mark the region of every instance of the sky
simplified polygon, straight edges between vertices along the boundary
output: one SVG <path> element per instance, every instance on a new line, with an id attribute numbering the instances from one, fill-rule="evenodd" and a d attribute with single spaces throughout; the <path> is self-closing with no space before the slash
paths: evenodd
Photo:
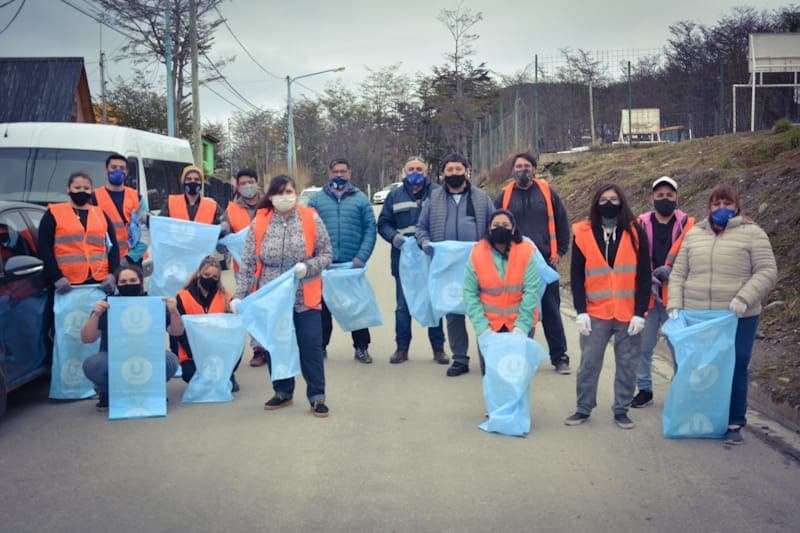
<path id="1" fill-rule="evenodd" d="M 334 80 L 355 88 L 372 70 L 399 63 L 399 70 L 412 75 L 430 71 L 432 66 L 444 63 L 444 56 L 452 47 L 452 38 L 437 18 L 439 10 L 456 8 L 458 1 L 418 0 L 387 1 L 383 0 L 229 0 L 220 7 L 232 30 L 262 65 L 282 79 L 272 78 L 260 70 L 246 55 L 223 25 L 217 30 L 211 59 L 235 56 L 235 60 L 222 71 L 233 86 L 254 105 L 275 110 L 286 105 L 286 84 L 283 78 L 343 66 L 344 72 L 314 76 L 301 82 L 318 93 Z M 525 68 L 537 53 L 544 63 L 559 56 L 559 49 L 652 51 L 663 47 L 669 36 L 668 26 L 683 19 L 711 25 L 735 6 L 748 5 L 771 10 L 790 4 L 791 0 L 701 0 L 616 0 L 612 2 L 585 1 L 497 0 L 491 1 L 463 0 L 463 6 L 483 13 L 483 20 L 473 28 L 480 37 L 474 44 L 476 62 L 484 62 L 497 74 L 512 74 Z M 26 1 L 18 17 L 0 36 L 0 56 L 84 56 L 93 98 L 99 100 L 100 82 L 98 59 L 101 34 L 100 25 L 59 0 L 17 0 L 0 10 L 0 30 L 7 24 L 22 1 Z M 252 109 L 220 83 L 211 86 L 232 103 L 227 102 L 203 87 L 200 92 L 200 108 L 204 120 L 224 120 L 238 109 Z M 104 27 L 101 38 L 108 62 L 107 79 L 130 76 L 131 63 L 115 58 L 125 38 Z M 146 72 L 157 88 L 164 85 L 164 65 L 153 64 Z M 293 97 L 316 96 L 307 89 L 293 85 Z M 92 0 L 68 0 L 81 8 Z"/>

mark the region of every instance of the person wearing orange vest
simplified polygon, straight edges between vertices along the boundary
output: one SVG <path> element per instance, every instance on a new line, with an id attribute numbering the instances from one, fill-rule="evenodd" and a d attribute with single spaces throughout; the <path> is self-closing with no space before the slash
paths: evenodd
<path id="1" fill-rule="evenodd" d="M 56 292 L 62 294 L 70 291 L 73 285 L 90 284 L 99 284 L 109 294 L 114 293 L 115 285 L 113 273 L 119 266 L 119 256 L 116 238 L 112 222 L 102 209 L 89 203 L 92 192 L 92 181 L 88 174 L 81 172 L 75 172 L 68 177 L 67 190 L 70 201 L 62 203 L 50 204 L 39 225 L 39 253 L 44 265 L 46 280 L 54 284 Z"/>
<path id="2" fill-rule="evenodd" d="M 295 329 L 299 351 L 301 371 L 307 384 L 307 396 L 313 416 L 326 417 L 330 413 L 325 401 L 325 380 L 321 307 L 322 292 L 321 273 L 332 261 L 332 246 L 324 224 L 314 209 L 297 204 L 297 188 L 294 179 L 286 175 L 279 175 L 272 178 L 246 241 L 239 271 L 236 276 L 235 298 L 230 305 L 236 313 L 236 304 L 253 290 L 265 285 L 291 269 L 300 282 L 293 304 Z M 273 380 L 274 396 L 265 403 L 264 410 L 274 410 L 290 405 L 294 394 L 295 378 Z M 268 366 L 271 373 L 271 362 L 268 358 Z"/>
<path id="3" fill-rule="evenodd" d="M 106 160 L 107 185 L 96 188 L 93 195 L 92 203 L 102 208 L 113 224 L 118 244 L 121 265 L 132 263 L 140 265 L 147 249 L 147 244 L 140 238 L 138 233 L 134 232 L 133 240 L 130 230 L 132 225 L 142 222 L 143 217 L 140 211 L 141 197 L 135 189 L 125 186 L 124 182 L 127 176 L 127 160 L 122 154 L 111 154 Z"/>
<path id="4" fill-rule="evenodd" d="M 466 267 L 463 292 L 467 313 L 478 336 L 491 332 L 509 332 L 526 336 L 535 324 L 539 292 L 542 281 L 533 258 L 537 247 L 529 240 L 523 239 L 512 213 L 501 209 L 491 215 L 487 234 L 474 247 Z M 484 358 L 480 355 L 481 373 L 485 373 Z"/>
<path id="5" fill-rule="evenodd" d="M 552 189 L 548 181 L 541 179 L 534 179 L 537 165 L 536 159 L 528 153 L 521 153 L 514 156 L 512 164 L 512 181 L 507 184 L 495 200 L 495 207 L 512 211 L 522 235 L 531 239 L 544 256 L 550 266 L 556 269 L 560 260 L 569 250 L 570 236 L 570 228 L 566 209 L 558 195 Z M 551 362 L 555 370 L 561 374 L 571 374 L 567 352 L 567 343 L 560 308 L 561 303 L 559 281 L 547 284 L 541 303 L 541 320 L 548 346 Z"/>
<path id="6" fill-rule="evenodd" d="M 184 192 L 183 194 L 169 195 L 167 204 L 159 216 L 174 218 L 208 224 L 220 224 L 222 228 L 221 237 L 229 232 L 229 225 L 223 222 L 221 209 L 215 200 L 202 196 L 203 178 L 203 170 L 195 165 L 188 165 L 183 170 L 181 176 L 181 182 Z"/>
<path id="7" fill-rule="evenodd" d="M 645 325 L 644 316 L 649 306 L 651 269 L 647 236 L 636 221 L 623 192 L 617 185 L 610 184 L 599 187 L 591 204 L 589 219 L 573 224 L 573 240 L 571 264 L 571 286 L 578 330 L 580 334 L 581 361 L 577 374 L 577 411 L 565 420 L 565 425 L 574 426 L 586 422 L 596 404 L 597 388 L 605 351 L 610 339 L 614 338 L 615 373 L 613 410 L 615 423 L 622 429 L 631 429 L 635 426 L 627 414 L 633 395 L 640 358 L 641 340 L 639 336 Z"/>
<path id="8" fill-rule="evenodd" d="M 217 313 L 231 313 L 230 297 L 221 283 L 221 269 L 218 260 L 212 256 L 207 256 L 189 279 L 184 287 L 176 296 L 177 308 L 181 316 Z M 188 384 L 196 372 L 196 367 L 187 335 L 183 332 L 177 339 L 178 358 L 182 372 L 182 379 Z M 238 392 L 240 388 L 235 376 L 235 372 L 238 368 L 240 362 L 237 362 L 231 375 L 232 392 Z"/>
<path id="9" fill-rule="evenodd" d="M 652 296 L 646 318 L 645 327 L 641 335 L 641 361 L 637 374 L 637 382 L 638 392 L 630 405 L 634 408 L 641 408 L 653 403 L 652 370 L 653 351 L 657 343 L 659 330 L 668 318 L 666 303 L 668 299 L 667 292 L 667 284 L 673 263 L 679 251 L 685 235 L 694 225 L 695 219 L 677 208 L 677 181 L 667 176 L 662 176 L 652 183 L 652 199 L 654 210 L 642 214 L 637 218 L 648 237 L 649 249 L 653 271 L 652 276 Z M 672 345 L 667 341 L 668 348 L 672 351 Z"/>

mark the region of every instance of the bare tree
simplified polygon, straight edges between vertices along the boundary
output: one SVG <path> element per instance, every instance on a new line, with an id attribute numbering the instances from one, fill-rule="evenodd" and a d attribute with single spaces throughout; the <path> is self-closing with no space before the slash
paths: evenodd
<path id="1" fill-rule="evenodd" d="M 604 82 L 606 77 L 603 69 L 602 62 L 593 58 L 590 52 L 580 49 L 573 53 L 569 48 L 560 50 L 566 62 L 566 66 L 559 71 L 559 77 L 564 81 L 579 81 L 588 85 L 589 93 L 589 103 L 590 119 L 591 139 L 592 147 L 597 144 L 595 125 L 593 87 Z"/>

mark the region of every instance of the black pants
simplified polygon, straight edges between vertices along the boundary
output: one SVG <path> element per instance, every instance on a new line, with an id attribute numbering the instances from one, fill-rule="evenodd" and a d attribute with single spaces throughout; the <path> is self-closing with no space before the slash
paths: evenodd
<path id="1" fill-rule="evenodd" d="M 333 331 L 333 325 L 332 316 L 323 299 L 321 313 L 323 337 L 323 348 L 327 348 Z M 370 333 L 368 328 L 351 331 L 351 335 L 353 342 L 353 347 L 367 349 L 371 341 Z"/>
<path id="2" fill-rule="evenodd" d="M 542 325 L 547 342 L 552 365 L 555 365 L 561 361 L 569 362 L 569 358 L 566 354 L 567 348 L 567 343 L 564 331 L 560 310 L 560 292 L 558 280 L 547 285 L 541 301 L 540 313 Z"/>
<path id="3" fill-rule="evenodd" d="M 180 364 L 181 368 L 182 375 L 182 379 L 188 384 L 196 371 L 196 365 L 193 359 L 188 359 Z M 235 366 L 231 375 L 231 379 L 233 379 L 235 373 L 238 368 L 241 361 L 241 356 Z"/>

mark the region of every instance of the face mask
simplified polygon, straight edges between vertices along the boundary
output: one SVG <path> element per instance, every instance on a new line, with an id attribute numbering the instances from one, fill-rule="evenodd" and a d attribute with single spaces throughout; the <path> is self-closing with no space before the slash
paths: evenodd
<path id="1" fill-rule="evenodd" d="M 209 292 L 215 290 L 218 286 L 219 283 L 217 279 L 211 278 L 199 277 L 199 283 L 202 288 Z"/>
<path id="2" fill-rule="evenodd" d="M 69 195 L 73 203 L 78 206 L 83 206 L 88 203 L 91 197 L 91 193 L 84 191 L 77 192 L 69 192 Z"/>
<path id="3" fill-rule="evenodd" d="M 271 197 L 271 201 L 275 209 L 279 212 L 286 212 L 290 210 L 295 207 L 297 198 L 295 194 L 291 194 L 289 195 L 276 195 Z"/>
<path id="4" fill-rule="evenodd" d="M 711 222 L 715 225 L 723 228 L 727 226 L 728 222 L 731 218 L 735 217 L 737 213 L 733 210 L 725 207 L 720 207 L 720 208 L 713 210 L 710 214 Z"/>
<path id="5" fill-rule="evenodd" d="M 512 230 L 506 227 L 498 226 L 499 227 L 492 228 L 489 233 L 490 242 L 494 244 L 503 244 L 508 245 L 512 240 Z"/>
<path id="6" fill-rule="evenodd" d="M 138 296 L 141 294 L 142 286 L 141 284 L 127 284 L 125 285 L 118 285 L 117 289 L 120 296 L 129 297 Z"/>
<path id="7" fill-rule="evenodd" d="M 184 189 L 187 194 L 193 196 L 199 194 L 201 187 L 201 183 L 194 182 L 184 183 Z"/>
<path id="8" fill-rule="evenodd" d="M 415 171 L 409 174 L 405 177 L 405 181 L 412 187 L 418 187 L 424 184 L 426 179 L 424 175 L 420 172 Z"/>
<path id="9" fill-rule="evenodd" d="M 457 189 L 461 187 L 464 183 L 467 177 L 463 174 L 456 174 L 454 175 L 450 175 L 445 177 L 445 182 L 448 187 L 452 189 Z"/>
<path id="10" fill-rule="evenodd" d="M 665 217 L 671 216 L 674 212 L 677 206 L 677 202 L 672 200 L 666 199 L 659 199 L 655 200 L 653 204 L 656 212 Z"/>
<path id="11" fill-rule="evenodd" d="M 249 199 L 255 197 L 257 193 L 258 189 L 256 184 L 252 183 L 248 183 L 240 186 L 238 190 L 240 195 L 245 198 Z"/>
<path id="12" fill-rule="evenodd" d="M 120 169 L 116 169 L 108 172 L 107 177 L 110 184 L 117 186 L 123 184 L 126 176 L 126 172 Z"/>
<path id="13" fill-rule="evenodd" d="M 341 177 L 337 177 L 330 179 L 329 184 L 331 189 L 339 191 L 343 190 L 346 186 L 349 180 L 345 178 Z"/>
<path id="14" fill-rule="evenodd" d="M 528 170 L 521 170 L 513 172 L 513 177 L 517 184 L 522 187 L 525 187 L 531 183 L 531 172 Z"/>
<path id="15" fill-rule="evenodd" d="M 599 214 L 604 218 L 611 219 L 616 219 L 618 215 L 621 210 L 621 205 L 613 204 L 609 202 L 604 204 L 599 204 L 598 209 Z"/>

